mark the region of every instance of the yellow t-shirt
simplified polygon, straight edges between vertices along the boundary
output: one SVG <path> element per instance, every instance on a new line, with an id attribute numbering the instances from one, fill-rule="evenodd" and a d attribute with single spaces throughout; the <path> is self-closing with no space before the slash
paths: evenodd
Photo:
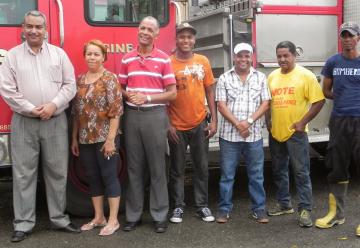
<path id="1" fill-rule="evenodd" d="M 206 115 L 205 98 L 205 88 L 215 83 L 215 80 L 208 59 L 204 56 L 195 53 L 192 58 L 185 61 L 179 60 L 173 55 L 170 57 L 173 70 L 176 78 L 177 96 L 175 100 L 170 102 L 168 107 L 168 111 L 171 124 L 178 130 L 188 130 L 196 127 L 204 120 Z"/>
<path id="2" fill-rule="evenodd" d="M 281 69 L 280 68 L 273 71 L 268 77 L 268 82 L 272 97 L 271 106 L 271 119 L 272 125 L 271 132 L 273 137 L 279 142 L 283 142 L 289 139 L 295 131 L 295 130 L 290 127 L 295 123 L 301 120 L 308 111 L 310 104 L 317 102 L 325 98 L 320 85 L 312 72 L 302 66 L 296 65 L 292 71 L 286 74 L 281 73 Z M 308 131 L 307 126 L 305 131 Z"/>

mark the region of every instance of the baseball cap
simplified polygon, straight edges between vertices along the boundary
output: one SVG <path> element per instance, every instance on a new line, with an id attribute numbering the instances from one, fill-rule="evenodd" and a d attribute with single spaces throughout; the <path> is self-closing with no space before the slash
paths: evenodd
<path id="1" fill-rule="evenodd" d="M 350 33 L 355 36 L 360 35 L 360 28 L 358 24 L 354 22 L 345 22 L 347 23 L 343 23 L 340 27 L 340 31 L 339 34 L 341 35 L 344 31 L 348 31 Z"/>
<path id="2" fill-rule="evenodd" d="M 253 53 L 253 49 L 252 46 L 247 43 L 240 43 L 236 45 L 234 49 L 234 53 L 237 54 L 241 51 L 247 51 L 251 53 Z"/>
<path id="3" fill-rule="evenodd" d="M 195 36 L 197 32 L 195 28 L 188 23 L 186 22 L 184 22 L 177 26 L 176 30 L 176 34 L 177 34 L 183 31 L 183 30 L 187 30 L 191 32 L 192 32 Z"/>

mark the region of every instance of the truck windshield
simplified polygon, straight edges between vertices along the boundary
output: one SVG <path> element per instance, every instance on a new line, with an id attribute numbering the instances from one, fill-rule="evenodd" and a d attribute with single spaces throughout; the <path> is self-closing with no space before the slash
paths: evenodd
<path id="1" fill-rule="evenodd" d="M 111 25 L 132 26 L 136 25 L 140 22 L 142 18 L 148 16 L 152 16 L 158 19 L 159 23 L 162 25 L 167 22 L 167 16 L 168 0 L 85 0 L 85 12 L 86 18 L 89 23 L 93 25 Z"/>
<path id="2" fill-rule="evenodd" d="M 33 10 L 37 9 L 37 0 L 25 0 L 27 1 L 19 0 L 0 0 L 0 25 L 3 26 L 18 26 L 22 24 L 25 13 L 31 10 Z"/>

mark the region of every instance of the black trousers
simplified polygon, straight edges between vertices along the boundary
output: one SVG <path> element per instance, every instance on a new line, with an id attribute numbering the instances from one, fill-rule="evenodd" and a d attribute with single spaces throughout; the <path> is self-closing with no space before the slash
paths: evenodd
<path id="1" fill-rule="evenodd" d="M 182 131 L 177 130 L 177 134 L 180 140 L 178 144 L 174 143 L 169 140 L 170 154 L 171 163 L 170 170 L 170 181 L 169 185 L 171 189 L 170 194 L 175 208 L 176 207 L 180 207 L 184 208 L 185 206 L 184 197 L 185 199 L 184 187 L 185 165 L 186 151 L 188 146 L 190 146 L 190 152 L 193 163 L 194 174 L 193 172 L 194 192 L 195 206 L 200 209 L 200 208 L 208 206 L 208 151 L 209 141 L 206 137 L 205 130 L 207 123 L 205 120 L 193 129 Z"/>
<path id="2" fill-rule="evenodd" d="M 104 143 L 105 142 L 101 142 L 93 144 L 79 144 L 80 158 L 86 170 L 86 172 L 90 189 L 90 195 L 93 197 L 105 195 L 112 198 L 120 196 L 121 192 L 119 180 L 117 176 L 117 167 L 119 160 L 119 154 L 115 153 L 109 160 L 104 156 L 103 152 L 100 151 Z M 118 151 L 119 148 L 119 137 L 116 137 L 115 144 Z"/>
<path id="3" fill-rule="evenodd" d="M 330 134 L 330 138 L 327 149 L 326 160 L 326 164 L 330 171 L 327 178 L 328 182 L 333 184 L 339 182 L 348 181 L 350 177 L 349 168 L 352 161 L 359 163 L 360 155 L 360 117 L 331 117 L 329 124 Z"/>

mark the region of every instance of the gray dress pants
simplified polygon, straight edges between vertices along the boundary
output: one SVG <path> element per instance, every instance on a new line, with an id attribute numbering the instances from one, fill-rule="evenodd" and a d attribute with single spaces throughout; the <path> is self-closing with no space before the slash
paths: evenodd
<path id="1" fill-rule="evenodd" d="M 36 193 L 39 161 L 41 161 L 42 168 L 46 189 L 46 194 L 50 220 L 54 227 L 59 228 L 67 226 L 70 222 L 69 217 L 64 214 L 66 203 L 66 191 L 68 156 L 68 140 L 67 121 L 65 113 L 59 115 L 45 121 L 35 118 L 27 117 L 14 113 L 11 124 L 12 131 L 11 136 L 13 183 L 14 226 L 14 230 L 19 231 L 30 232 L 33 228 L 35 224 L 35 213 Z"/>
<path id="2" fill-rule="evenodd" d="M 143 210 L 145 184 L 147 172 L 148 171 L 150 178 L 150 213 L 154 221 L 163 221 L 167 220 L 167 215 L 169 207 L 165 159 L 167 146 L 167 140 L 168 120 L 166 108 L 161 106 L 153 109 L 143 110 L 136 110 L 125 107 L 124 123 L 125 145 L 128 168 L 128 182 L 126 190 L 126 221 L 133 222 L 140 220 Z"/>

